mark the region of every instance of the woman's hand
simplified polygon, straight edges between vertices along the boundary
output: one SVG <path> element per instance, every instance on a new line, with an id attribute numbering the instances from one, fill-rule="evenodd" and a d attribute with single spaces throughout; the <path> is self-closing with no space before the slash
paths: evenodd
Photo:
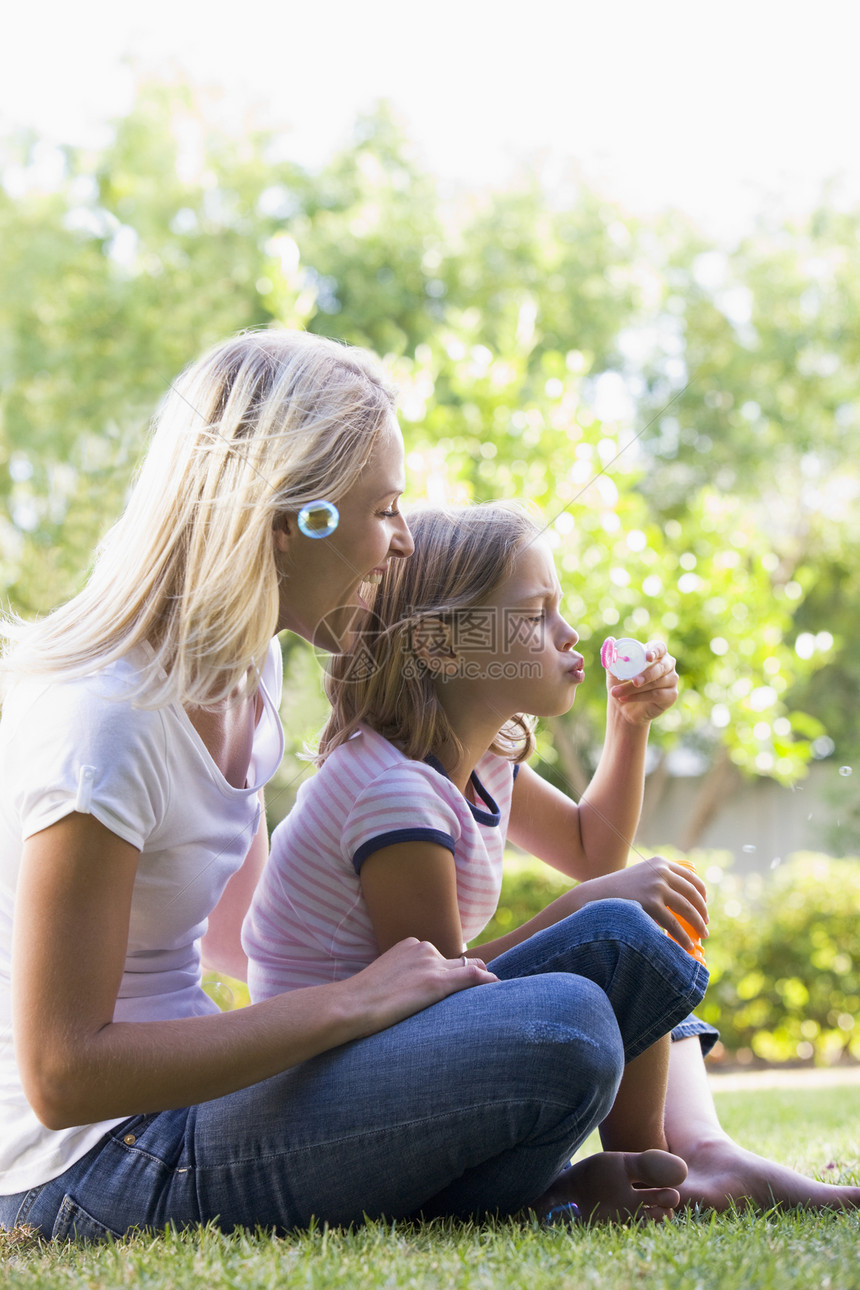
<path id="1" fill-rule="evenodd" d="M 399 942 L 361 971 L 337 986 L 346 998 L 354 997 L 354 1013 L 368 1019 L 363 1034 L 376 1033 L 428 1007 L 452 994 L 474 986 L 496 982 L 498 978 L 485 967 L 483 960 L 461 956 L 452 959 L 443 957 L 431 943 L 411 937 Z"/>
<path id="2" fill-rule="evenodd" d="M 646 650 L 648 665 L 644 671 L 630 681 L 619 681 L 607 671 L 607 687 L 610 698 L 616 702 L 625 720 L 634 725 L 644 725 L 658 717 L 675 703 L 679 690 L 679 679 L 676 669 L 676 660 L 668 654 L 665 642 L 657 640 L 648 643 Z"/>
<path id="3" fill-rule="evenodd" d="M 688 869 L 659 856 L 653 856 L 626 868 L 582 883 L 577 889 L 584 903 L 605 898 L 620 898 L 635 901 L 685 949 L 692 950 L 694 944 L 672 914 L 678 913 L 704 938 L 708 936 L 706 889 L 701 879 Z"/>

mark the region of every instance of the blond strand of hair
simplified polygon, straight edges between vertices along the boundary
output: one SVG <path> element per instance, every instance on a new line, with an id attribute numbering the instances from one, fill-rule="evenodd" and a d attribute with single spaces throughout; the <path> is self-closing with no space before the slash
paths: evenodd
<path id="1" fill-rule="evenodd" d="M 214 348 L 186 370 L 170 390 L 156 416 L 153 437 L 122 516 L 101 542 L 89 579 L 79 595 L 37 623 L 26 623 L 9 615 L 1 627 L 8 644 L 3 666 L 7 675 L 78 676 L 106 664 L 146 642 L 152 654 L 141 676 L 139 702 L 151 707 L 174 701 L 190 706 L 216 703 L 247 683 L 253 687 L 278 621 L 279 593 L 272 532 L 278 518 L 321 496 L 337 502 L 355 483 L 394 407 L 394 394 L 371 357 L 363 351 L 306 333 L 272 329 L 243 333 Z"/>

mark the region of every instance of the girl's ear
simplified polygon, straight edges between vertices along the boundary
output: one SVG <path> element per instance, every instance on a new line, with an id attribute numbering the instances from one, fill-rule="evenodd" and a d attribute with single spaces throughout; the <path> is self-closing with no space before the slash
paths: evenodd
<path id="1" fill-rule="evenodd" d="M 412 628 L 411 643 L 413 653 L 427 668 L 433 675 L 443 677 L 452 675 L 457 671 L 459 664 L 457 654 L 453 646 L 451 624 L 438 617 L 422 616 L 415 621 Z"/>
<path id="2" fill-rule="evenodd" d="M 287 515 L 281 515 L 275 521 L 273 527 L 274 544 L 277 552 L 285 554 L 288 550 L 291 535 L 291 531 L 289 519 Z"/>

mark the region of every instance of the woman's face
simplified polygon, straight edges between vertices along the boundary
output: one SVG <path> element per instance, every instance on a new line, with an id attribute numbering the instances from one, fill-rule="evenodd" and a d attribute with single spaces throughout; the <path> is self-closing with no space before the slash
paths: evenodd
<path id="1" fill-rule="evenodd" d="M 404 487 L 404 446 L 399 426 L 393 414 L 380 434 L 364 470 L 349 493 L 337 500 L 339 524 L 330 537 L 309 539 L 298 527 L 295 516 L 289 516 L 286 530 L 276 529 L 274 537 L 281 575 L 278 630 L 290 629 L 324 650 L 339 652 L 346 647 L 356 611 L 363 603 L 358 590 L 363 582 L 378 580 L 388 559 L 408 557 L 414 549 L 411 534 L 397 506 Z"/>

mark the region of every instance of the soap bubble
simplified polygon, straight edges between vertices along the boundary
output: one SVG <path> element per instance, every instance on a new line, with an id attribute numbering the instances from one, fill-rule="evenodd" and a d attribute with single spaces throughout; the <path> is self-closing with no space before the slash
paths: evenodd
<path id="1" fill-rule="evenodd" d="M 752 844 L 745 844 L 742 848 L 743 852 L 748 853 L 753 853 L 757 851 L 756 845 Z"/>
<path id="2" fill-rule="evenodd" d="M 852 767 L 846 765 L 839 768 L 839 772 L 840 776 L 846 777 L 852 775 Z"/>
<path id="3" fill-rule="evenodd" d="M 324 538 L 331 535 L 337 527 L 339 522 L 339 512 L 334 503 L 320 499 L 309 503 L 302 507 L 298 514 L 298 526 L 305 536 L 315 539 Z"/>

